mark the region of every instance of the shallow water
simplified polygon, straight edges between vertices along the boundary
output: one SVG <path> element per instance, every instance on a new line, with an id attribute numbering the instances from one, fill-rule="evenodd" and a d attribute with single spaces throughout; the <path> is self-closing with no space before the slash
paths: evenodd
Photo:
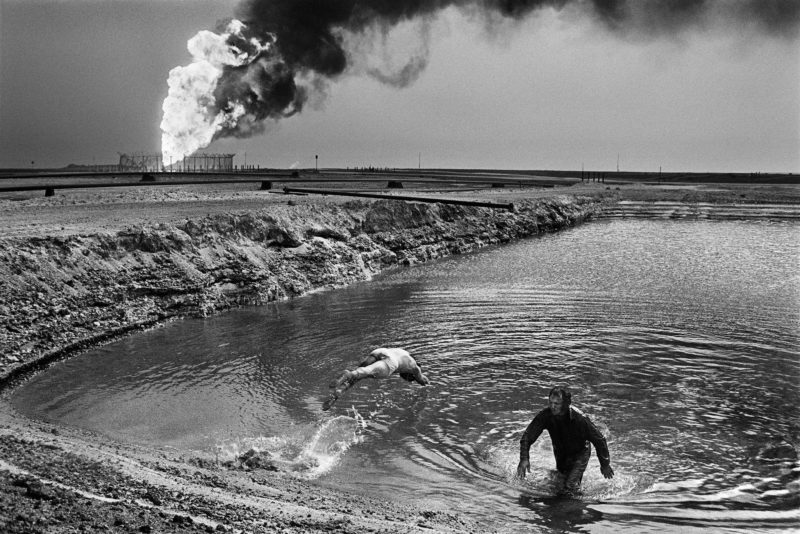
<path id="1" fill-rule="evenodd" d="M 800 225 L 787 222 L 598 221 L 564 232 L 388 273 L 369 283 L 206 319 L 181 322 L 118 342 L 60 364 L 30 380 L 14 393 L 13 404 L 28 416 L 97 430 L 120 440 L 203 451 L 226 459 L 251 446 L 270 451 L 294 472 L 323 484 L 422 504 L 428 508 L 468 514 L 499 531 L 568 531 L 687 532 L 706 529 L 747 532 L 800 526 L 800 466 L 794 445 L 800 441 Z M 577 405 L 607 434 L 616 478 L 603 480 L 593 451 L 580 500 L 555 499 L 549 438 L 544 434 L 531 450 L 532 472 L 526 482 L 514 481 L 519 437 L 553 384 L 569 383 Z M 403 346 L 417 357 L 433 383 L 426 389 L 397 379 L 364 381 L 346 393 L 330 413 L 320 412 L 329 380 L 377 346 Z"/>

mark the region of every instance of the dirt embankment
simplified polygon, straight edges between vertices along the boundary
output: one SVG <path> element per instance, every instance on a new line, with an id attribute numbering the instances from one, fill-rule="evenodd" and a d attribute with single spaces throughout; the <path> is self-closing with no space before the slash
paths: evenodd
<path id="1" fill-rule="evenodd" d="M 144 223 L 118 230 L 22 235 L 0 238 L 0 382 L 5 385 L 34 368 L 121 335 L 182 316 L 203 316 L 243 304 L 257 304 L 367 279 L 385 268 L 415 263 L 567 227 L 594 216 L 601 203 L 590 196 L 553 196 L 518 201 L 514 212 L 491 208 L 379 200 L 317 203 L 275 203 L 266 208 Z M 117 443 L 94 443 L 97 437 L 24 420 L 6 406 L 0 410 L 0 528 L 6 532 L 69 532 L 89 529 L 119 532 L 245 531 L 250 532 L 357 532 L 476 531 L 476 525 L 446 512 L 375 502 L 363 496 L 343 495 L 262 468 L 238 472 Z"/>
<path id="2" fill-rule="evenodd" d="M 387 201 L 366 202 L 358 201 L 328 205 L 289 205 L 238 214 L 221 214 L 175 223 L 142 225 L 113 233 L 1 239 L 0 276 L 4 281 L 0 295 L 0 378 L 16 372 L 30 362 L 58 356 L 64 352 L 173 317 L 188 315 L 204 316 L 236 305 L 255 304 L 296 296 L 318 289 L 340 286 L 368 278 L 388 266 L 413 264 L 572 225 L 593 215 L 598 204 L 587 197 L 558 197 L 518 203 L 515 212 L 479 207 Z"/>

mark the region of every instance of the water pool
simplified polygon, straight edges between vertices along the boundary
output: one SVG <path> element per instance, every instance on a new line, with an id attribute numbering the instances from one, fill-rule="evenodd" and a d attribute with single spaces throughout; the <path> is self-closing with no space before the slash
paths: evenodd
<path id="1" fill-rule="evenodd" d="M 29 417 L 96 430 L 115 439 L 226 456 L 255 445 L 298 467 L 295 473 L 326 485 L 414 502 L 471 515 L 493 530 L 681 532 L 710 528 L 746 532 L 800 525 L 800 469 L 794 447 L 800 439 L 800 229 L 797 223 L 621 220 L 596 222 L 566 231 L 387 273 L 370 282 L 258 308 L 249 308 L 203 320 L 183 321 L 111 344 L 57 365 L 31 379 L 13 393 L 12 404 Z M 584 497 L 570 501 L 554 498 L 551 471 L 555 465 L 546 433 L 532 448 L 532 474 L 525 483 L 514 480 L 520 435 L 554 384 L 569 384 L 576 403 L 607 435 L 617 477 L 603 480 L 594 454 L 584 477 Z M 403 346 L 419 360 L 433 384 L 425 389 L 400 380 L 364 381 L 348 391 L 330 413 L 320 411 L 330 379 L 378 346 Z"/>

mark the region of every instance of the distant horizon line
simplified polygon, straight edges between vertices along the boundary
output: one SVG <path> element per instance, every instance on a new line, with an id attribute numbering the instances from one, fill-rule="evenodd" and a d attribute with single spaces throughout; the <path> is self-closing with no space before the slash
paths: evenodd
<path id="1" fill-rule="evenodd" d="M 601 173 L 607 176 L 642 175 L 663 176 L 686 175 L 729 175 L 752 176 L 800 176 L 800 171 L 735 171 L 713 170 L 623 170 L 594 168 L 572 169 L 537 168 L 470 167 L 419 167 L 365 166 L 319 167 L 318 171 L 315 167 L 272 167 L 253 164 L 248 166 L 240 165 L 231 170 L 219 171 L 168 171 L 162 171 L 168 173 L 203 174 L 211 172 L 234 173 L 240 171 L 280 171 L 333 172 L 373 172 L 378 173 L 427 171 L 432 172 L 450 171 L 469 172 L 497 172 L 534 174 L 539 173 L 550 173 L 582 175 Z M 114 172 L 113 167 L 119 167 L 119 162 L 98 164 L 79 164 L 73 163 L 63 166 L 24 167 L 18 166 L 0 167 L 0 173 L 11 172 L 27 174 L 52 171 L 75 171 L 93 169 L 98 173 Z M 154 171 L 139 171 L 131 169 L 120 170 L 118 172 L 133 173 Z"/>

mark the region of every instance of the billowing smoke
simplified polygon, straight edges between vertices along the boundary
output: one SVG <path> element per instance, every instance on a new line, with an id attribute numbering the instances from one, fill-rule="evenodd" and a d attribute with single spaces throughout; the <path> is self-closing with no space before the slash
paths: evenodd
<path id="1" fill-rule="evenodd" d="M 248 26 L 237 20 L 232 20 L 217 32 L 201 31 L 186 43 L 194 61 L 187 66 L 174 68 L 169 72 L 168 94 L 163 103 L 162 136 L 162 156 L 165 165 L 181 162 L 183 157 L 209 145 L 214 139 L 224 136 L 247 136 L 263 131 L 264 119 L 285 117 L 299 111 L 305 98 L 304 90 L 294 84 L 295 73 L 280 57 L 274 45 L 274 36 L 268 33 L 254 34 Z"/>
<path id="2" fill-rule="evenodd" d="M 542 9 L 571 10 L 589 15 L 613 31 L 646 35 L 670 34 L 685 29 L 715 23 L 751 26 L 771 35 L 795 37 L 800 27 L 800 0 L 243 0 L 236 11 L 239 19 L 227 22 L 215 32 L 201 31 L 187 43 L 193 60 L 189 66 L 173 68 L 169 75 L 169 93 L 163 104 L 162 151 L 165 163 L 176 162 L 222 137 L 247 137 L 263 131 L 267 120 L 277 120 L 300 112 L 310 94 L 324 91 L 327 83 L 348 72 L 354 52 L 352 44 L 387 35 L 391 29 L 404 22 L 422 21 L 419 51 L 398 68 L 388 72 L 374 67 L 363 72 L 386 84 L 403 87 L 413 82 L 427 63 L 427 22 L 448 7 L 484 16 L 488 23 L 502 19 L 520 20 Z"/>

